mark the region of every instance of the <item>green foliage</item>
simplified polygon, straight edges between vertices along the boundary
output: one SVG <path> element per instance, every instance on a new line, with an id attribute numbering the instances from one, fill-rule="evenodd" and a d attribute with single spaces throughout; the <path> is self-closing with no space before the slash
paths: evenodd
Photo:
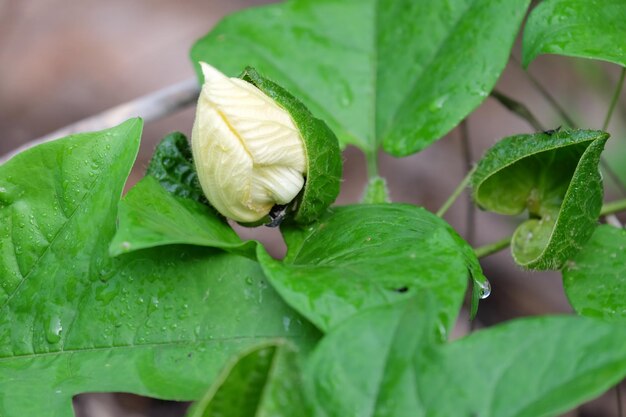
<path id="1" fill-rule="evenodd" d="M 360 205 L 335 208 L 330 211 L 315 224 L 305 229 L 289 229 L 284 232 L 289 251 L 284 263 L 274 260 L 259 246 L 259 259 L 270 282 L 288 303 L 323 331 L 327 331 L 359 311 L 381 305 L 396 303 L 425 290 L 437 296 L 443 339 L 452 327 L 465 294 L 467 279 L 470 274 L 481 284 L 485 279 L 471 248 L 444 221 L 425 210 L 409 205 L 385 204 L 380 205 Z"/>
<path id="2" fill-rule="evenodd" d="M 585 316 L 602 318 L 606 320 L 626 320 L 626 230 L 604 225 L 598 227 L 591 238 L 579 253 L 568 262 L 563 271 L 563 284 L 568 298 L 571 304 L 578 313 Z"/>
<path id="3" fill-rule="evenodd" d="M 304 136 L 309 164 L 306 185 L 282 230 L 288 249 L 285 259 L 273 259 L 259 242 L 243 241 L 203 197 L 185 135 L 173 132 L 158 145 L 145 177 L 119 200 L 138 149 L 142 123 L 135 119 L 106 131 L 76 135 L 33 148 L 0 165 L 0 416 L 72 416 L 72 397 L 83 392 L 129 392 L 166 399 L 199 400 L 188 416 L 412 417 L 417 416 L 552 417 L 603 392 L 626 375 L 626 280 L 626 231 L 597 224 L 603 195 L 598 165 L 608 134 L 589 130 L 559 130 L 506 137 L 489 150 L 472 175 L 474 201 L 485 209 L 507 215 L 530 214 L 511 238 L 515 262 L 530 269 L 562 269 L 565 291 L 580 317 L 541 317 L 511 321 L 448 342 L 466 293 L 468 276 L 472 278 L 470 317 L 490 286 L 479 265 L 475 252 L 444 220 L 420 207 L 390 202 L 386 183 L 372 164 L 362 204 L 327 208 L 340 191 L 341 159 L 336 136 L 323 121 L 312 116 L 296 96 L 337 131 L 340 142 L 359 146 L 372 162 L 380 146 L 393 155 L 407 155 L 425 148 L 458 124 L 488 95 L 504 67 L 530 0 L 393 1 L 389 0 L 291 0 L 281 4 L 247 10 L 228 17 L 192 48 L 193 62 L 208 61 L 230 75 L 241 74 L 289 112 Z M 624 66 L 625 6 L 622 1 L 546 0 L 533 10 L 524 37 L 524 64 L 543 52 L 607 60 Z M 291 92 L 255 73 L 252 64 Z"/>
<path id="4" fill-rule="evenodd" d="M 517 228 L 512 241 L 512 254 L 517 263 L 530 269 L 559 269 L 566 260 L 577 252 L 590 237 L 596 225 L 602 203 L 603 191 L 598 165 L 608 134 L 599 131 L 559 130 L 554 132 L 512 136 L 501 141 L 492 147 L 480 161 L 472 179 L 474 201 L 482 207 L 500 214 L 515 215 L 527 210 L 530 218 Z"/>
<path id="5" fill-rule="evenodd" d="M 302 383 L 297 353 L 287 344 L 281 343 L 267 346 L 260 346 L 235 358 L 230 366 L 226 368 L 200 401 L 193 406 L 187 417 L 284 417 L 303 416 L 307 414 L 305 401 L 301 387 Z"/>
<path id="6" fill-rule="evenodd" d="M 0 182 L 3 186 L 0 214 L 2 229 L 0 322 L 0 380 L 0 414 L 4 416 L 31 415 L 71 416 L 71 396 L 87 391 L 123 391 L 163 398 L 182 400 L 197 399 L 231 357 L 260 343 L 287 338 L 305 348 L 318 337 L 314 329 L 281 301 L 267 283 L 257 263 L 241 257 L 208 249 L 178 246 L 139 251 L 113 259 L 108 256 L 108 243 L 114 235 L 117 202 L 138 148 L 141 122 L 132 120 L 112 130 L 75 136 L 43 145 L 19 155 L 0 167 Z"/>
<path id="7" fill-rule="evenodd" d="M 254 242 L 243 242 L 223 218 L 208 206 L 187 198 L 182 198 L 173 193 L 166 191 L 152 176 L 146 176 L 133 187 L 119 204 L 118 227 L 110 246 L 110 254 L 113 256 L 141 249 L 174 244 L 188 244 L 218 248 L 245 255 L 254 259 L 255 246 Z"/>
<path id="8" fill-rule="evenodd" d="M 336 136 L 322 120 L 315 118 L 301 102 L 283 88 L 260 75 L 253 68 L 246 68 L 241 78 L 251 83 L 277 102 L 282 107 L 288 111 L 302 135 L 307 156 L 307 174 L 304 189 L 290 208 L 295 211 L 293 220 L 297 223 L 306 224 L 313 222 L 334 202 L 339 193 L 342 170 L 342 163 L 340 151 Z"/>
<path id="9" fill-rule="evenodd" d="M 409 0 L 292 0 L 281 4 L 245 10 L 225 18 L 207 35 L 194 45 L 191 54 L 195 66 L 200 61 L 207 61 L 229 75 L 236 75 L 246 66 L 251 65 L 278 82 L 301 99 L 317 115 L 329 123 L 343 145 L 353 144 L 372 154 L 382 143 L 387 152 L 401 157 L 426 148 L 453 128 L 486 98 L 505 66 L 512 45 L 530 0 L 464 0 L 420 2 Z"/>
<path id="10" fill-rule="evenodd" d="M 192 159 L 192 153 L 190 145 L 186 137 L 181 132 L 174 132 L 165 137 L 158 145 L 149 164 L 146 174 L 154 178 L 169 192 L 176 196 L 187 198 L 206 204 L 208 204 L 200 185 Z"/>
<path id="11" fill-rule="evenodd" d="M 327 335 L 312 354 L 306 368 L 305 381 L 307 392 L 316 408 L 315 416 L 340 417 L 351 415 L 379 417 L 462 416 L 503 417 L 553 417 L 617 383 L 626 373 L 626 328 L 622 325 L 611 325 L 598 320 L 570 317 L 533 318 L 514 321 L 474 333 L 460 340 L 447 344 L 438 344 L 433 336 L 435 325 L 432 309 L 436 304 L 432 299 L 421 297 L 366 311 L 353 317 Z"/>
<path id="12" fill-rule="evenodd" d="M 626 3 L 622 0 L 543 0 L 531 13 L 525 28 L 523 42 L 523 62 L 526 67 L 540 54 L 554 54 L 607 61 L 626 67 L 626 48 L 623 43 L 626 38 Z"/>

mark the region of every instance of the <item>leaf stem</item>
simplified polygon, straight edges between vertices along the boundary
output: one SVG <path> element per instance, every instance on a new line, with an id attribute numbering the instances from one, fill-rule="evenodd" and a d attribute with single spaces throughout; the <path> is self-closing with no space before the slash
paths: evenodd
<path id="1" fill-rule="evenodd" d="M 618 200 L 604 204 L 601 209 L 600 214 L 602 216 L 620 212 L 626 210 L 626 199 L 620 199 L 622 200 Z"/>
<path id="2" fill-rule="evenodd" d="M 567 124 L 572 128 L 576 128 L 577 126 L 573 119 L 569 116 L 565 110 L 548 90 L 527 70 L 524 70 L 520 61 L 512 53 L 511 58 L 518 65 L 526 75 L 528 79 L 541 95 L 553 108 Z"/>
<path id="3" fill-rule="evenodd" d="M 602 131 L 606 131 L 610 122 L 611 118 L 617 103 L 621 93 L 626 75 L 626 67 L 623 67 L 615 90 L 612 99 L 607 113 L 603 124 Z"/>
<path id="4" fill-rule="evenodd" d="M 377 149 L 376 149 L 365 152 L 366 159 L 367 171 L 368 179 L 371 180 L 379 176 L 378 171 L 378 159 L 377 155 L 378 153 Z"/>
<path id="5" fill-rule="evenodd" d="M 617 405 L 618 417 L 624 417 L 622 402 L 620 386 L 620 383 L 618 383 L 615 388 L 616 392 L 617 401 Z"/>
<path id="6" fill-rule="evenodd" d="M 521 118 L 526 121 L 537 131 L 542 131 L 546 130 L 545 128 L 532 113 L 524 104 L 510 97 L 495 89 L 491 92 L 491 96 L 495 99 L 506 108 L 517 115 Z"/>
<path id="7" fill-rule="evenodd" d="M 477 167 L 473 167 L 466 175 L 453 192 L 437 212 L 436 215 L 439 217 L 443 217 L 447 211 L 453 204 L 468 185 L 471 179 L 471 177 Z"/>
<path id="8" fill-rule="evenodd" d="M 477 258 L 482 258 L 498 252 L 508 247 L 511 242 L 512 236 L 508 236 L 500 240 L 474 249 L 475 254 Z"/>

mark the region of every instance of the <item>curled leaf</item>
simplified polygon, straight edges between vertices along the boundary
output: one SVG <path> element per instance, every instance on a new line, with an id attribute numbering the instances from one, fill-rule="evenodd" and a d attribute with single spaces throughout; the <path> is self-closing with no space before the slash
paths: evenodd
<path id="1" fill-rule="evenodd" d="M 601 177 L 598 168 L 601 153 L 609 136 L 606 132 L 585 130 L 559 130 L 552 132 L 518 135 L 505 138 L 490 149 L 481 160 L 472 178 L 474 200 L 481 208 L 501 214 L 514 215 L 527 211 L 530 217 L 516 229 L 512 241 L 512 254 L 517 264 L 532 269 L 559 269 L 566 260 L 578 251 L 589 238 L 595 229 L 602 204 L 603 192 Z"/>

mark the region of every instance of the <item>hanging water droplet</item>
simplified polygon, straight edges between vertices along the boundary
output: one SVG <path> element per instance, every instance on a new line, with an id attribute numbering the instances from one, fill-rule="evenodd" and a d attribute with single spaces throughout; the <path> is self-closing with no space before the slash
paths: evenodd
<path id="1" fill-rule="evenodd" d="M 480 281 L 476 282 L 476 286 L 477 284 L 479 288 L 479 298 L 482 299 L 486 299 L 491 293 L 491 287 L 489 281 L 485 279 L 485 281 L 481 282 Z"/>

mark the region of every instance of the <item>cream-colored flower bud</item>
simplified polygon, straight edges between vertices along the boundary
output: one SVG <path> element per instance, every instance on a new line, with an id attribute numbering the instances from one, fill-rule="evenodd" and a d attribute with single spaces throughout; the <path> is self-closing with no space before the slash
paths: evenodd
<path id="1" fill-rule="evenodd" d="M 198 102 L 196 117 L 192 132 L 192 150 L 201 186 L 209 202 L 224 216 L 243 223 L 251 223 L 263 219 L 276 204 L 284 205 L 292 201 L 303 187 L 307 169 L 305 149 L 303 140 L 289 113 L 278 105 L 269 97 L 255 86 L 241 79 L 228 77 L 206 63 L 200 63 L 205 80 Z"/>

